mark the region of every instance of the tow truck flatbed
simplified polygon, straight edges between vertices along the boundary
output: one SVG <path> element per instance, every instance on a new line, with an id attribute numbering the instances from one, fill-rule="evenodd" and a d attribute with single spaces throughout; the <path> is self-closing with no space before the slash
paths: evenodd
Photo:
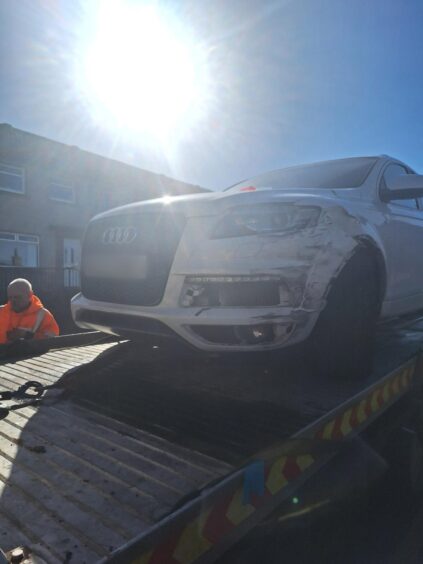
<path id="1" fill-rule="evenodd" d="M 130 343 L 103 343 L 58 349 L 34 357 L 1 361 L 0 370 L 0 390 L 14 390 L 29 379 L 58 387 L 47 391 L 41 404 L 13 411 L 0 422 L 0 525 L 3 551 L 22 544 L 47 562 L 185 562 L 211 562 L 277 507 L 283 499 L 334 456 L 337 443 L 360 432 L 421 380 L 419 354 L 423 338 L 422 322 L 380 333 L 374 371 L 370 379 L 312 381 L 299 354 L 284 359 L 246 363 L 238 358 L 209 359 L 173 354 L 153 347 L 141 352 Z"/>

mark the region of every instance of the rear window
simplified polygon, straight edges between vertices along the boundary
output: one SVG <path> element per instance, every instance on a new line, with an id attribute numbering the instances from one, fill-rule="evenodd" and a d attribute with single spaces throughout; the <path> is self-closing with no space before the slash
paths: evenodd
<path id="1" fill-rule="evenodd" d="M 317 189 L 337 189 L 358 187 L 364 182 L 377 161 L 377 158 L 366 157 L 364 158 L 357 158 L 343 159 L 312 164 L 292 167 L 269 172 L 230 187 L 228 190 L 238 190 L 244 187 L 253 186 L 257 188 L 264 187 L 270 187 L 276 189 L 290 189 L 294 188 Z"/>

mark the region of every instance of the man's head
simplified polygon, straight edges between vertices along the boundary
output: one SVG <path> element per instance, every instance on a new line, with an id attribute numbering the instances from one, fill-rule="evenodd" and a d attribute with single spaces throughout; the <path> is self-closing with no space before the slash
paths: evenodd
<path id="1" fill-rule="evenodd" d="M 19 313 L 23 311 L 30 305 L 32 296 L 33 295 L 31 283 L 27 280 L 22 278 L 13 280 L 8 286 L 7 293 L 9 301 L 13 310 L 17 313 Z"/>

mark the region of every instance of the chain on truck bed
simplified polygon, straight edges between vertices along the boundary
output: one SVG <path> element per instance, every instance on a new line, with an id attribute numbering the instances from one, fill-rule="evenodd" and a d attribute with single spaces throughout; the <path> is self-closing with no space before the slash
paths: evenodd
<path id="1" fill-rule="evenodd" d="M 15 391 L 5 390 L 7 391 L 0 391 L 0 402 L 11 400 L 20 400 L 19 403 L 12 404 L 7 406 L 7 407 L 0 403 L 0 420 L 3 419 L 9 415 L 10 411 L 15 411 L 30 406 L 34 406 L 39 404 L 45 391 L 57 387 L 55 384 L 46 386 L 37 381 L 30 380 L 26 382 Z"/>

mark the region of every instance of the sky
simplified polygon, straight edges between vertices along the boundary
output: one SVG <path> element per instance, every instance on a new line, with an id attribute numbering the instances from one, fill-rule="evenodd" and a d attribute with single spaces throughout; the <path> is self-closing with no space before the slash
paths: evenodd
<path id="1" fill-rule="evenodd" d="M 217 190 L 264 171 L 301 163 L 349 156 L 387 154 L 402 160 L 423 174 L 423 3 L 418 0 L 284 0 L 269 2 L 262 0 L 218 0 L 154 1 L 154 5 L 170 14 L 192 40 L 196 50 L 205 54 L 208 80 L 206 101 L 201 116 L 188 127 L 170 132 L 166 144 L 145 133 L 118 127 L 104 115 L 99 119 L 76 77 L 78 67 L 95 28 L 97 0 L 0 0 L 0 122 L 71 145 L 208 188 Z M 110 44 L 119 39 L 111 34 Z"/>

